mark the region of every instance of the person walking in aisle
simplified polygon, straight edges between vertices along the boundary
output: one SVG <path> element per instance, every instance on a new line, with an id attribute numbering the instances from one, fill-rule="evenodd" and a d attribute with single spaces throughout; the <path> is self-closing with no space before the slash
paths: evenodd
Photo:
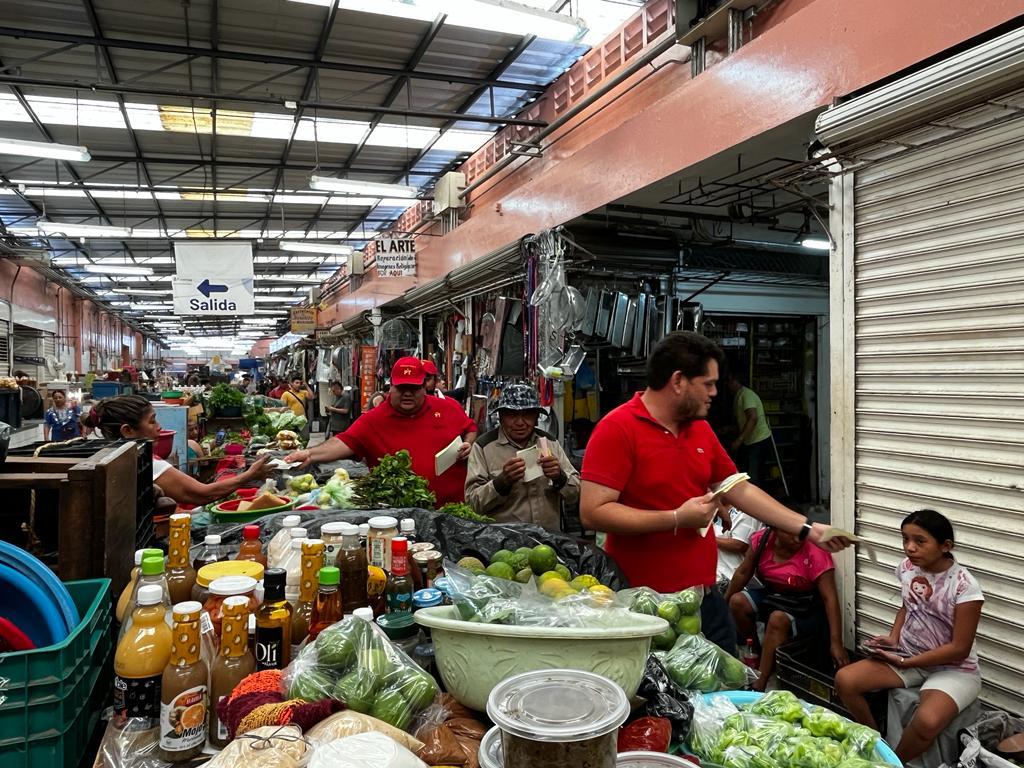
<path id="1" fill-rule="evenodd" d="M 717 545 L 715 537 L 701 534 L 711 523 L 719 507 L 709 488 L 735 473 L 737 469 L 705 419 L 712 399 L 716 394 L 722 351 L 714 342 L 694 332 L 674 331 L 657 343 L 647 362 L 647 388 L 605 416 L 597 425 L 585 450 L 580 507 L 582 524 L 588 529 L 607 533 L 605 548 L 618 563 L 632 586 L 648 586 L 663 594 L 695 586 L 704 592 L 701 610 L 703 631 L 706 637 L 730 653 L 736 653 L 736 630 L 724 599 L 716 588 Z M 773 527 L 796 534 L 801 542 L 808 539 L 827 551 L 839 551 L 851 544 L 844 538 L 821 541 L 828 528 L 784 507 L 752 483 L 743 481 L 722 496 L 722 501 Z"/>
<path id="2" fill-rule="evenodd" d="M 353 401 L 351 391 L 344 389 L 340 381 L 332 381 L 330 387 L 332 398 L 331 404 L 326 407 L 329 417 L 326 431 L 330 434 L 338 434 L 344 432 L 352 423 L 351 410 Z"/>
<path id="3" fill-rule="evenodd" d="M 758 483 L 766 479 L 765 465 L 769 457 L 772 445 L 772 434 L 770 426 L 767 421 L 762 400 L 753 390 L 741 381 L 735 372 L 729 371 L 725 377 L 726 387 L 733 396 L 733 406 L 738 434 L 731 444 L 732 453 L 739 468 L 750 476 L 751 482 Z"/>

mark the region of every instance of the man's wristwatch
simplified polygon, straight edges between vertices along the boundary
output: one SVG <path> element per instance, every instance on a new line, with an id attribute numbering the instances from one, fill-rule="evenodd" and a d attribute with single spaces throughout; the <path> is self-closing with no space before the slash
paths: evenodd
<path id="1" fill-rule="evenodd" d="M 812 529 L 812 525 L 809 521 L 805 521 L 798 534 L 798 540 L 801 542 L 805 541 L 808 537 Z"/>

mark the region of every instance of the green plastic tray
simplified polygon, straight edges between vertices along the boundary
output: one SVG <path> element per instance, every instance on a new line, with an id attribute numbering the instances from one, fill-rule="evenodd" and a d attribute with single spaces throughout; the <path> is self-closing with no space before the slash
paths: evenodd
<path id="1" fill-rule="evenodd" d="M 83 619 L 67 639 L 56 645 L 41 649 L 0 654 L 0 678 L 6 679 L 1 692 L 6 698 L 0 706 L 0 752 L 7 758 L 15 758 L 12 764 L 5 759 L 3 767 L 77 765 L 87 744 L 111 686 L 112 676 L 112 608 L 109 579 L 97 579 L 66 583 L 68 590 Z"/>

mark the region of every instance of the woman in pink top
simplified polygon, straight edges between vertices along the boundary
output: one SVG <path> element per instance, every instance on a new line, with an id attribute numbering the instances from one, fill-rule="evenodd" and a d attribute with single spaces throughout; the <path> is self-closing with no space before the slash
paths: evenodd
<path id="1" fill-rule="evenodd" d="M 830 655 L 837 668 L 849 662 L 842 638 L 842 626 L 832 556 L 806 539 L 802 543 L 796 535 L 768 528 L 757 532 L 751 539 L 747 555 L 736 571 L 725 595 L 742 641 L 751 637 L 757 646 L 757 622 L 764 623 L 764 637 L 760 644 L 759 679 L 752 684 L 754 690 L 763 691 L 775 666 L 775 652 L 778 646 L 795 636 L 824 635 L 826 630 L 830 640 Z M 755 573 L 763 585 L 761 589 L 747 588 Z"/>

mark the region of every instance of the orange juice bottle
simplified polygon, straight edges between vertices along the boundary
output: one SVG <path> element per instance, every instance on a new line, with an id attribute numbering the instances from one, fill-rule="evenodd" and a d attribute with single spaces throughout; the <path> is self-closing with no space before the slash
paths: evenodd
<path id="1" fill-rule="evenodd" d="M 172 634 L 166 622 L 163 589 L 158 585 L 146 585 L 139 589 L 131 625 L 118 642 L 114 663 L 115 678 L 114 705 L 115 721 L 123 724 L 129 719 L 137 718 L 148 722 L 137 724 L 143 727 L 155 727 L 160 718 L 161 678 L 171 656 Z"/>
<path id="2" fill-rule="evenodd" d="M 239 560 L 250 560 L 261 563 L 265 568 L 267 565 L 267 556 L 263 553 L 260 541 L 260 526 L 256 524 L 244 525 L 242 539 L 238 553 L 234 559 Z"/>
<path id="3" fill-rule="evenodd" d="M 159 755 L 162 760 L 173 763 L 188 761 L 202 753 L 207 737 L 208 685 L 208 669 L 200 654 L 200 632 L 199 625 L 202 605 L 194 600 L 176 603 L 173 609 L 175 623 L 170 661 L 162 674 L 160 718 Z"/>

